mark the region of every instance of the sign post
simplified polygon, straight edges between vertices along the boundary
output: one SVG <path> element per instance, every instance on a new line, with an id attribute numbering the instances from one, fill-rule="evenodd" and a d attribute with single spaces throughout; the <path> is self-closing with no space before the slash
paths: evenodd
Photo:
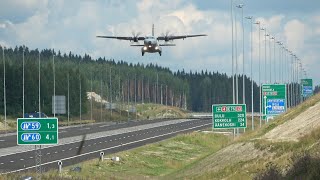
<path id="1" fill-rule="evenodd" d="M 56 118 L 18 118 L 17 121 L 17 144 L 20 145 L 45 145 L 58 144 L 58 119 Z"/>
<path id="2" fill-rule="evenodd" d="M 246 110 L 246 105 L 244 104 L 214 104 L 216 105 L 212 105 L 213 121 L 213 128 L 215 129 L 219 129 L 238 128 L 245 128 L 247 127 Z"/>
<path id="3" fill-rule="evenodd" d="M 312 96 L 313 94 L 313 86 L 312 79 L 301 79 L 302 93 L 302 97 L 306 98 Z"/>
<path id="4" fill-rule="evenodd" d="M 262 87 L 262 93 L 263 99 L 262 106 L 263 114 L 262 119 L 267 120 L 268 123 L 268 118 L 270 118 L 285 112 L 286 110 L 286 98 L 287 100 L 286 91 L 286 85 L 284 84 L 263 84 Z"/>

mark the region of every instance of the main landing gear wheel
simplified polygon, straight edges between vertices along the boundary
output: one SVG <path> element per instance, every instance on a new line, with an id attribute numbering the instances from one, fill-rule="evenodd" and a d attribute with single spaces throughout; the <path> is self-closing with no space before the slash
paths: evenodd
<path id="1" fill-rule="evenodd" d="M 144 56 L 144 52 L 142 52 L 142 56 Z"/>
<path id="2" fill-rule="evenodd" d="M 161 56 L 161 52 L 159 52 L 160 57 Z"/>

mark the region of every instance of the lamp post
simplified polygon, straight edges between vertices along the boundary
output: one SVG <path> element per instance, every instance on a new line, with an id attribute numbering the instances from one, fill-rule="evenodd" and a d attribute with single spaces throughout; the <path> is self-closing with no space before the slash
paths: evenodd
<path id="1" fill-rule="evenodd" d="M 232 92 L 233 100 L 233 104 L 235 104 L 235 83 L 234 68 L 234 36 L 233 25 L 234 27 L 233 18 L 233 0 L 231 0 L 231 11 L 230 9 L 231 17 L 231 25 L 232 29 L 231 27 L 232 33 Z"/>
<path id="2" fill-rule="evenodd" d="M 255 22 L 256 25 L 258 25 L 259 35 L 259 54 L 258 52 L 259 56 L 259 96 L 260 100 L 259 103 L 260 101 L 259 106 L 259 117 L 260 129 L 261 127 L 261 120 L 262 122 L 261 115 L 261 105 L 262 101 L 261 94 L 261 53 L 260 55 L 261 48 L 260 37 L 261 37 L 260 33 L 261 29 L 260 25 L 261 25 L 260 21 Z"/>
<path id="3" fill-rule="evenodd" d="M 245 102 L 245 67 L 244 62 L 245 64 L 244 55 L 244 28 L 243 13 L 244 5 L 242 4 L 240 4 L 236 7 L 240 9 L 241 9 L 242 17 L 241 16 L 242 24 L 242 44 L 243 42 L 242 49 L 242 58 L 243 72 L 242 77 L 243 75 L 242 79 L 243 77 L 242 81 L 243 80 L 242 84 L 243 88 L 242 93 L 243 104 L 247 104 Z"/>
<path id="4" fill-rule="evenodd" d="M 272 39 L 274 43 L 273 51 L 274 50 L 273 62 L 274 64 L 274 73 L 275 71 L 274 76 L 274 83 L 276 83 L 276 66 L 275 53 L 275 48 L 276 40 L 274 36 L 270 39 Z"/>
<path id="5" fill-rule="evenodd" d="M 25 110 L 25 106 L 24 108 L 25 102 L 24 91 L 25 87 L 24 89 L 25 79 L 25 71 L 24 67 L 25 63 L 24 58 L 25 46 L 23 46 L 23 116 L 24 118 Z"/>
<path id="6" fill-rule="evenodd" d="M 265 35 L 265 72 L 266 84 L 268 82 L 269 83 L 271 82 L 267 81 L 268 77 L 267 79 L 267 48 L 266 39 L 267 41 L 266 37 L 269 37 L 271 35 L 267 34 Z M 269 44 L 269 52 L 270 50 L 270 42 Z"/>
<path id="7" fill-rule="evenodd" d="M 56 110 L 56 105 L 55 104 L 56 100 L 55 93 L 55 65 L 54 61 L 55 63 L 54 59 L 55 55 L 53 53 L 53 84 L 54 82 L 53 96 L 54 97 L 53 100 L 53 108 L 54 106 L 53 111 L 53 112 L 55 118 Z"/>
<path id="8" fill-rule="evenodd" d="M 6 110 L 6 70 L 5 66 L 6 66 L 5 62 L 4 51 L 5 47 L 3 45 L 2 50 L 3 66 L 3 72 L 4 70 L 3 77 L 3 83 L 4 81 L 3 85 L 4 91 L 3 89 L 4 95 L 4 121 L 5 129 L 5 133 L 7 133 L 7 125 Z"/>
<path id="9" fill-rule="evenodd" d="M 251 112 L 252 118 L 251 116 L 252 126 L 252 130 L 254 130 L 254 126 L 253 111 L 254 111 L 253 108 L 253 104 L 254 106 L 253 101 L 254 96 L 253 89 L 253 69 L 252 71 L 253 65 L 253 33 L 252 35 L 253 29 L 253 17 L 251 16 L 245 18 L 249 20 L 250 20 L 251 30 L 251 36 L 250 40 L 251 52 L 250 54 L 251 58 L 251 64 L 250 66 L 251 70 L 250 74 L 251 72 Z"/>

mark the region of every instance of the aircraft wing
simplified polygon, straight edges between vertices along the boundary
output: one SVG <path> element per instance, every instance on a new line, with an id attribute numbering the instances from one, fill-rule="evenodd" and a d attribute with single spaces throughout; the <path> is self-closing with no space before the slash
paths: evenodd
<path id="1" fill-rule="evenodd" d="M 102 38 L 107 38 L 112 39 L 125 40 L 132 41 L 139 40 L 143 40 L 146 38 L 142 37 L 134 37 L 120 36 L 97 36 L 95 37 Z"/>
<path id="2" fill-rule="evenodd" d="M 174 44 L 159 44 L 159 46 L 177 46 Z"/>
<path id="3" fill-rule="evenodd" d="M 174 36 L 161 36 L 157 37 L 158 40 L 162 40 L 166 41 L 178 39 L 183 39 L 192 37 L 207 36 L 206 34 L 199 34 L 197 35 L 188 35 Z"/>
<path id="4" fill-rule="evenodd" d="M 143 46 L 145 45 L 135 44 L 133 44 L 131 45 L 129 46 Z"/>

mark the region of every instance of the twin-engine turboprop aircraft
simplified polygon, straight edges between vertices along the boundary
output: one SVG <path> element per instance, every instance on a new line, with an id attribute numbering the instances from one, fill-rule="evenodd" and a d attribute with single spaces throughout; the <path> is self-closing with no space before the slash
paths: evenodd
<path id="1" fill-rule="evenodd" d="M 162 51 L 161 45 L 162 46 L 175 46 L 175 44 L 169 44 L 167 43 L 165 42 L 172 41 L 176 39 L 182 39 L 184 40 L 185 38 L 203 36 L 207 36 L 206 34 L 190 35 L 182 35 L 178 36 L 170 35 L 167 33 L 166 35 L 155 37 L 154 32 L 154 24 L 152 27 L 152 36 L 144 36 L 146 37 L 139 36 L 139 32 L 138 34 L 134 34 L 133 32 L 133 36 L 128 37 L 124 36 L 96 36 L 99 38 L 108 38 L 122 40 L 126 40 L 135 42 L 144 41 L 144 43 L 143 45 L 137 44 L 133 44 L 130 46 L 141 46 L 141 52 L 143 57 L 146 52 L 149 53 L 154 53 L 158 52 L 161 57 Z M 159 44 L 158 41 L 166 41 L 162 44 Z"/>

